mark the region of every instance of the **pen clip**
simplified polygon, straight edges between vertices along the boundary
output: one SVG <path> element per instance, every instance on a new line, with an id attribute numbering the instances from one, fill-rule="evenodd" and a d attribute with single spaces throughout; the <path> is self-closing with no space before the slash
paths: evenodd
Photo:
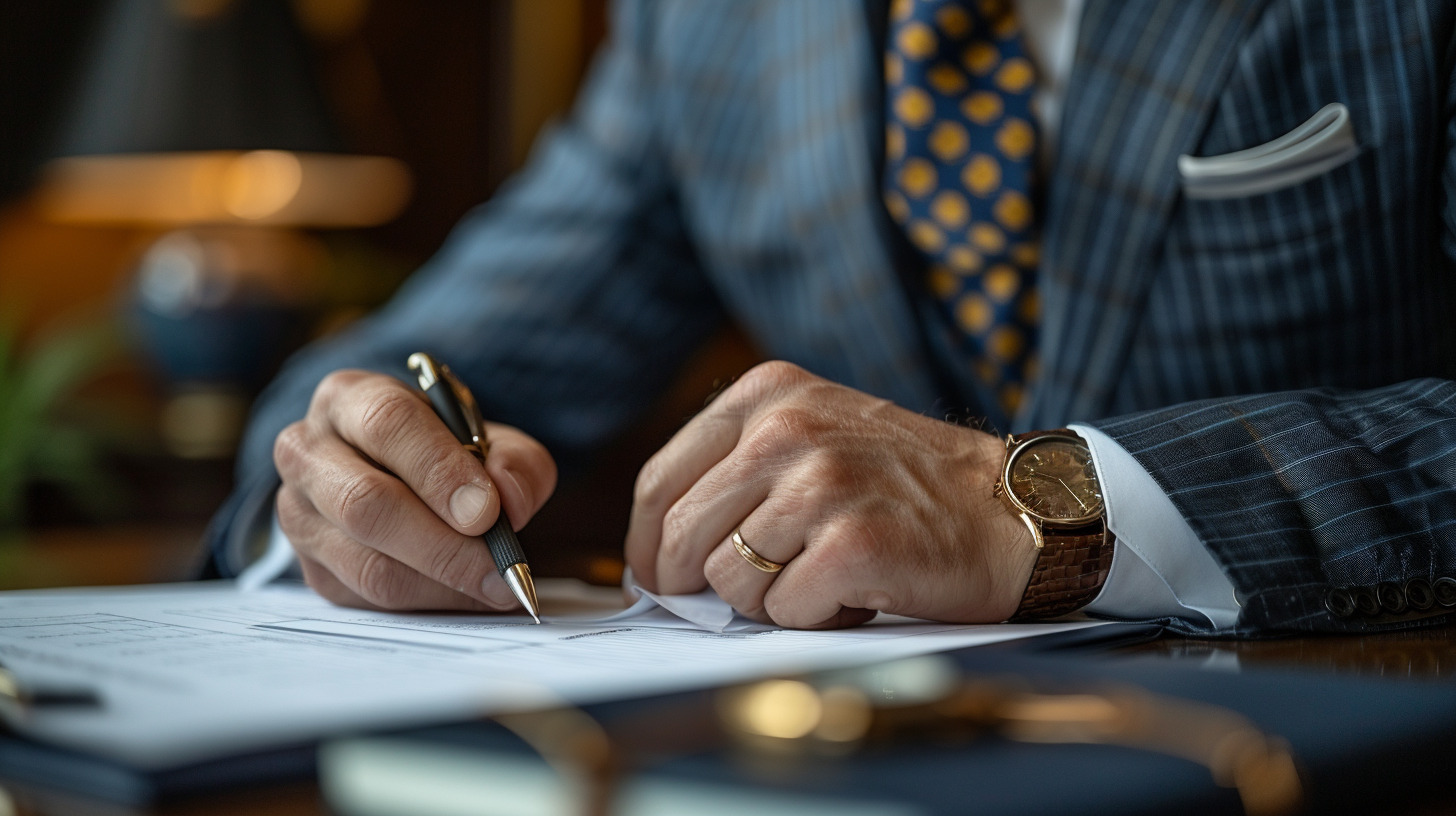
<path id="1" fill-rule="evenodd" d="M 437 385 L 444 385 L 461 411 L 473 444 L 480 452 L 483 459 L 489 448 L 483 415 L 472 393 L 447 365 L 439 362 L 426 352 L 416 352 L 409 355 L 407 366 L 416 373 L 419 387 L 427 393 Z"/>

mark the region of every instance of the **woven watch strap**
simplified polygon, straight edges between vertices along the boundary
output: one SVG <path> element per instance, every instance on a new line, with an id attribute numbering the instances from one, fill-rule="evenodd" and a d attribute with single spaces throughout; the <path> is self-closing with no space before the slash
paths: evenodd
<path id="1" fill-rule="evenodd" d="M 1105 582 L 1111 565 L 1114 548 L 1114 538 L 1102 522 L 1079 529 L 1092 532 L 1073 531 L 1069 534 L 1044 531 L 1044 543 L 1019 606 L 1011 621 L 1022 621 L 1060 616 L 1084 607 L 1092 602 Z"/>

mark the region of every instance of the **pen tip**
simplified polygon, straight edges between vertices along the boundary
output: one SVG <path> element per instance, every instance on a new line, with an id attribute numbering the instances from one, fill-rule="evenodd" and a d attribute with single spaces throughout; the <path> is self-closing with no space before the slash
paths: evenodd
<path id="1" fill-rule="evenodd" d="M 508 585 L 525 610 L 529 613 L 537 624 L 541 622 L 539 616 L 539 606 L 533 581 L 528 567 L 523 563 L 518 563 L 507 569 L 502 575 Z"/>

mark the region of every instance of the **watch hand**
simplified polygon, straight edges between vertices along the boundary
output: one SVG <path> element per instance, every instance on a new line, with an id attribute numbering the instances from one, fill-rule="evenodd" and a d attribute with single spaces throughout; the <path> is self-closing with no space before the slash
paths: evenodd
<path id="1" fill-rule="evenodd" d="M 1082 500 L 1075 491 L 1074 491 L 1060 478 L 1052 477 L 1064 487 L 1067 491 L 1078 503 L 1084 511 L 1088 509 L 1088 506 Z"/>

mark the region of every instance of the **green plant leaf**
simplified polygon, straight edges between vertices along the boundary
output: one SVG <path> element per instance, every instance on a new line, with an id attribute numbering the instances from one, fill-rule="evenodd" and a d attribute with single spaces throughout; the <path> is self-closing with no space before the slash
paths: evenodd
<path id="1" fill-rule="evenodd" d="M 44 412 L 97 372 L 103 364 L 114 357 L 118 343 L 114 328 L 104 325 L 61 331 L 39 338 L 21 364 L 20 376 L 14 396 L 18 403 L 34 411 Z"/>
<path id="2" fill-rule="evenodd" d="M 32 342 L 22 345 L 18 340 L 17 320 L 0 308 L 0 529 L 17 527 L 24 521 L 26 490 L 33 481 L 55 482 L 82 510 L 104 511 L 118 506 L 119 486 L 108 478 L 101 461 L 101 434 L 67 417 L 78 408 L 68 399 L 109 361 L 115 358 L 119 344 L 116 332 L 109 322 L 56 328 L 38 335 Z"/>
<path id="3" fill-rule="evenodd" d="M 18 332 L 11 320 L 0 318 L 0 400 L 7 392 L 8 381 L 13 377 L 12 371 L 17 361 L 14 349 L 16 345 Z"/>

